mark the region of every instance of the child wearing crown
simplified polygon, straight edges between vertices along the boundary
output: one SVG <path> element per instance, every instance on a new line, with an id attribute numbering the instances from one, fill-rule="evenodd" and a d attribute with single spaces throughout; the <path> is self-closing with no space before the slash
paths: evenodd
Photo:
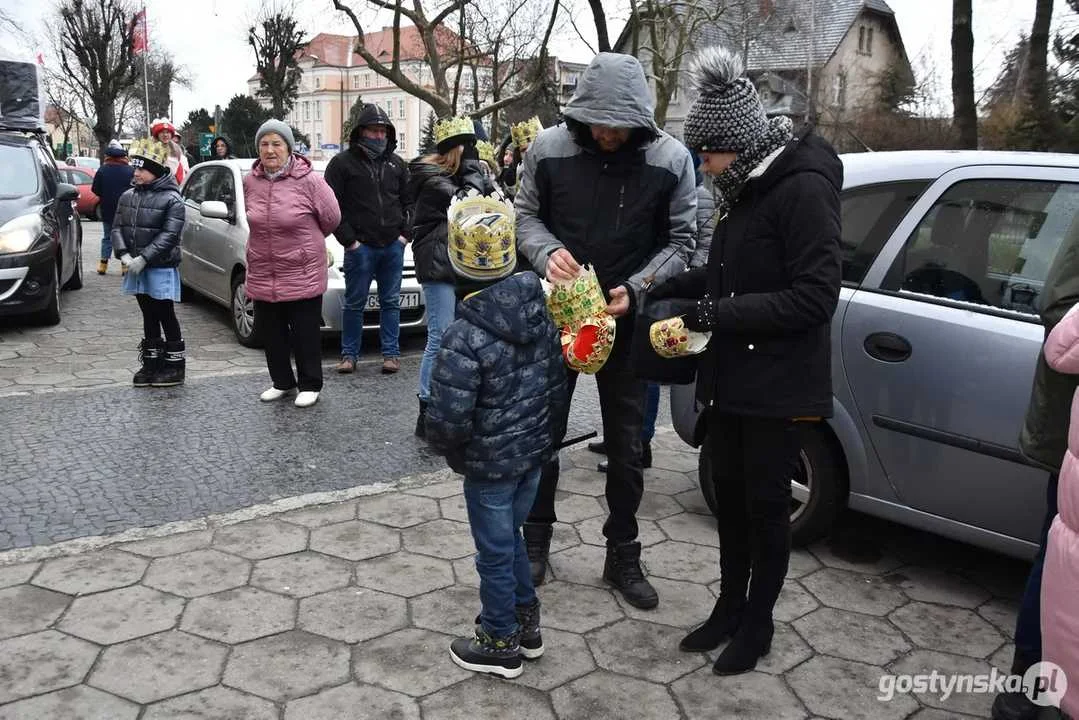
<path id="1" fill-rule="evenodd" d="M 541 468 L 555 453 L 565 431 L 568 397 L 558 332 L 547 311 L 541 281 L 533 272 L 512 273 L 516 263 L 513 207 L 502 199 L 473 193 L 450 204 L 448 216 L 448 262 L 456 274 L 478 290 L 460 301 L 457 319 L 445 330 L 434 368 L 426 420 L 427 441 L 433 449 L 445 455 L 451 468 L 464 475 L 464 496 L 474 542 L 482 608 L 473 637 L 460 637 L 451 642 L 451 659 L 462 668 L 512 679 L 523 673 L 523 659 L 536 659 L 543 654 L 538 598 L 533 585 L 521 530 L 538 488 Z"/>
<path id="2" fill-rule="evenodd" d="M 185 220 L 185 211 L 177 183 L 168 166 L 169 148 L 158 140 L 148 138 L 134 143 L 130 150 L 130 164 L 134 168 L 133 187 L 120 196 L 113 222 L 111 237 L 114 253 L 129 269 L 122 282 L 122 294 L 135 296 L 143 318 L 144 334 L 140 346 L 141 367 L 132 378 L 136 387 L 154 386 L 158 387 L 180 385 L 185 380 L 185 346 L 173 305 L 180 300 L 180 239 Z"/>

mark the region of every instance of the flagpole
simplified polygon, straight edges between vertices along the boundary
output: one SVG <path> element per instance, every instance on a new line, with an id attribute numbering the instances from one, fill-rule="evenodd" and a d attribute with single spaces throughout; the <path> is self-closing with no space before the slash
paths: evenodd
<path id="1" fill-rule="evenodd" d="M 142 18 L 144 42 L 144 48 L 142 53 L 143 59 L 143 65 L 145 101 L 145 108 L 147 135 L 150 135 L 151 121 L 149 105 L 148 80 L 148 66 L 147 62 L 148 48 L 148 21 L 146 13 L 146 5 L 144 1 L 142 11 L 143 18 Z"/>

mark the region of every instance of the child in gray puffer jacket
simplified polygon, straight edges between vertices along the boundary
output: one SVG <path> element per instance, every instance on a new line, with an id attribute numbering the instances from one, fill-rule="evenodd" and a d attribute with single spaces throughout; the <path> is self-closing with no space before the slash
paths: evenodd
<path id="1" fill-rule="evenodd" d="M 536 274 L 522 271 L 463 299 L 456 319 L 444 333 L 433 376 L 425 423 L 428 444 L 446 457 L 451 468 L 464 475 L 464 494 L 471 528 L 477 549 L 476 564 L 480 577 L 481 611 L 474 638 L 458 638 L 451 643 L 451 657 L 461 668 L 513 678 L 524 672 L 521 658 L 535 659 L 544 653 L 539 627 L 539 603 L 532 581 L 521 529 L 535 498 L 542 466 L 555 452 L 565 432 L 568 398 L 559 334 L 548 314 L 540 281 Z"/>

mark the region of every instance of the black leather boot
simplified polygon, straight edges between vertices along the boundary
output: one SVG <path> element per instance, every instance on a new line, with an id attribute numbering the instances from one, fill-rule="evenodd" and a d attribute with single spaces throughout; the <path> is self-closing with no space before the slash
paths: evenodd
<path id="1" fill-rule="evenodd" d="M 544 583 L 547 569 L 547 562 L 553 530 L 553 525 L 545 523 L 530 523 L 526 522 L 523 526 L 523 535 L 530 564 L 531 575 L 534 586 L 538 587 Z"/>
<path id="2" fill-rule="evenodd" d="M 164 343 L 159 339 L 144 338 L 139 344 L 139 360 L 142 366 L 134 375 L 132 384 L 136 387 L 148 387 L 159 370 L 163 354 Z"/>
<path id="3" fill-rule="evenodd" d="M 426 411 L 428 406 L 427 400 L 426 402 L 419 398 L 419 413 L 417 419 L 414 433 L 416 437 L 423 439 L 426 437 L 425 422 Z"/>
<path id="4" fill-rule="evenodd" d="M 640 563 L 641 543 L 634 541 L 608 546 L 603 576 L 604 580 L 620 591 L 627 602 L 635 607 L 642 609 L 652 609 L 658 605 L 658 594 L 652 585 L 645 579 Z"/>
<path id="5" fill-rule="evenodd" d="M 723 676 L 743 673 L 754 669 L 759 659 L 769 655 L 774 629 L 771 619 L 766 619 L 744 616 L 730 643 L 722 652 L 713 666 L 713 673 Z"/>
<path id="6" fill-rule="evenodd" d="M 185 345 L 184 340 L 178 341 L 166 341 L 164 345 L 164 357 L 158 370 L 150 384 L 154 387 L 169 387 L 183 384 L 185 379 Z"/>
<path id="7" fill-rule="evenodd" d="M 689 652 L 703 652 L 715 649 L 724 641 L 734 635 L 738 628 L 744 607 L 744 599 L 730 599 L 721 592 L 721 596 L 716 602 L 710 616 L 703 624 L 686 635 L 680 643 L 680 649 Z"/>

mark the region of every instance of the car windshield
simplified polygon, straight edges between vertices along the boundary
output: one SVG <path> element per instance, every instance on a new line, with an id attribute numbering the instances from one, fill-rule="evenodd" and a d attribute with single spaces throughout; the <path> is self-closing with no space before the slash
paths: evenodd
<path id="1" fill-rule="evenodd" d="M 38 190 L 38 173 L 35 167 L 35 160 L 32 150 L 28 147 L 22 147 L 0 144 L 0 197 L 19 197 L 35 194 Z"/>

